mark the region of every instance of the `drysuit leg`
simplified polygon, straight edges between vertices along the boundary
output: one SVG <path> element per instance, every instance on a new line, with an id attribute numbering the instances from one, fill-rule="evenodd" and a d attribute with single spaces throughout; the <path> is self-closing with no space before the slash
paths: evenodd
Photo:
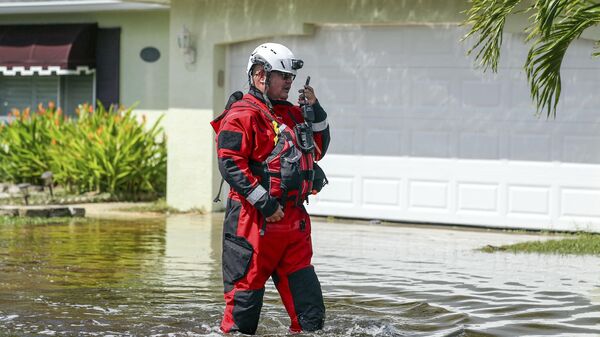
<path id="1" fill-rule="evenodd" d="M 263 219 L 256 209 L 249 204 L 229 199 L 224 223 L 223 246 L 223 268 L 224 296 L 226 304 L 223 319 L 221 323 L 221 330 L 226 333 L 237 331 L 247 334 L 254 334 L 257 328 L 263 301 L 265 283 L 272 274 L 285 249 L 286 241 L 279 237 L 271 235 L 260 236 L 259 232 Z"/>
<path id="2" fill-rule="evenodd" d="M 312 265 L 310 264 L 312 256 L 312 247 L 310 233 L 310 220 L 307 215 L 301 218 L 306 223 L 301 228 L 292 234 L 293 240 L 288 246 L 273 275 L 273 279 L 291 320 L 290 330 L 294 332 L 319 330 L 324 326 L 325 310 L 320 283 Z"/>

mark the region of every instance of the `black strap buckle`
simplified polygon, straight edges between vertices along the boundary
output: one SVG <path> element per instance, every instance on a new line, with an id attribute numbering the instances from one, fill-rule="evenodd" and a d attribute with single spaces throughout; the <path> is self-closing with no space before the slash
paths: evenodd
<path id="1" fill-rule="evenodd" d="M 296 124 L 294 127 L 294 131 L 300 148 L 304 153 L 308 153 L 313 151 L 315 147 L 312 128 L 308 126 L 305 122 L 301 124 Z"/>

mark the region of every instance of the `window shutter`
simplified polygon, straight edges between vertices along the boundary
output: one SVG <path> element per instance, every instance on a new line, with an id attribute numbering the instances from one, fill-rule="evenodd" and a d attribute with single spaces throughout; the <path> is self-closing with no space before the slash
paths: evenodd
<path id="1" fill-rule="evenodd" d="M 63 79 L 61 83 L 63 88 L 62 93 L 62 100 L 61 105 L 66 115 L 75 115 L 75 110 L 79 105 L 84 103 L 93 104 L 94 76 L 92 75 L 70 75 L 68 76 L 62 76 Z"/>
<path id="2" fill-rule="evenodd" d="M 96 81 L 97 99 L 107 108 L 112 104 L 120 104 L 120 81 L 119 77 L 120 69 L 120 40 L 121 28 L 102 28 L 97 31 L 96 64 Z"/>
<path id="3" fill-rule="evenodd" d="M 22 110 L 28 106 L 34 111 L 39 103 L 46 105 L 50 101 L 57 102 L 58 88 L 58 76 L 0 76 L 0 116 L 5 117 L 14 108 Z"/>

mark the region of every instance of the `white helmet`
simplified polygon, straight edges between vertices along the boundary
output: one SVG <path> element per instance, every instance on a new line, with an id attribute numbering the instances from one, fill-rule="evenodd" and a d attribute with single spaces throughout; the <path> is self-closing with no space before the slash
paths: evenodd
<path id="1" fill-rule="evenodd" d="M 286 47 L 280 44 L 274 43 L 264 43 L 255 48 L 255 49 L 250 56 L 247 67 L 247 74 L 250 75 L 251 68 L 255 64 L 262 64 L 267 72 L 276 71 L 293 74 L 296 75 L 296 71 L 303 67 L 303 61 L 299 59 L 295 59 L 293 53 Z"/>

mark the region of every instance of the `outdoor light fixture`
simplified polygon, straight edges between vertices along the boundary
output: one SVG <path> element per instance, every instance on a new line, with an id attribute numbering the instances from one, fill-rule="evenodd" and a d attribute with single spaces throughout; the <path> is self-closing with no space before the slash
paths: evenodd
<path id="1" fill-rule="evenodd" d="M 23 196 L 24 202 L 27 207 L 29 205 L 28 202 L 30 196 L 29 191 L 29 187 L 32 185 L 28 183 L 20 183 L 22 184 L 18 184 L 17 186 L 22 194 Z"/>
<path id="2" fill-rule="evenodd" d="M 44 186 L 47 186 L 49 189 L 50 195 L 52 199 L 53 197 L 53 173 L 50 171 L 45 171 L 41 176 L 41 177 L 44 182 Z"/>
<path id="3" fill-rule="evenodd" d="M 191 64 L 195 63 L 196 54 L 196 50 L 192 45 L 192 40 L 191 33 L 184 24 L 181 31 L 177 37 L 177 42 L 178 46 L 183 53 L 186 64 Z"/>

